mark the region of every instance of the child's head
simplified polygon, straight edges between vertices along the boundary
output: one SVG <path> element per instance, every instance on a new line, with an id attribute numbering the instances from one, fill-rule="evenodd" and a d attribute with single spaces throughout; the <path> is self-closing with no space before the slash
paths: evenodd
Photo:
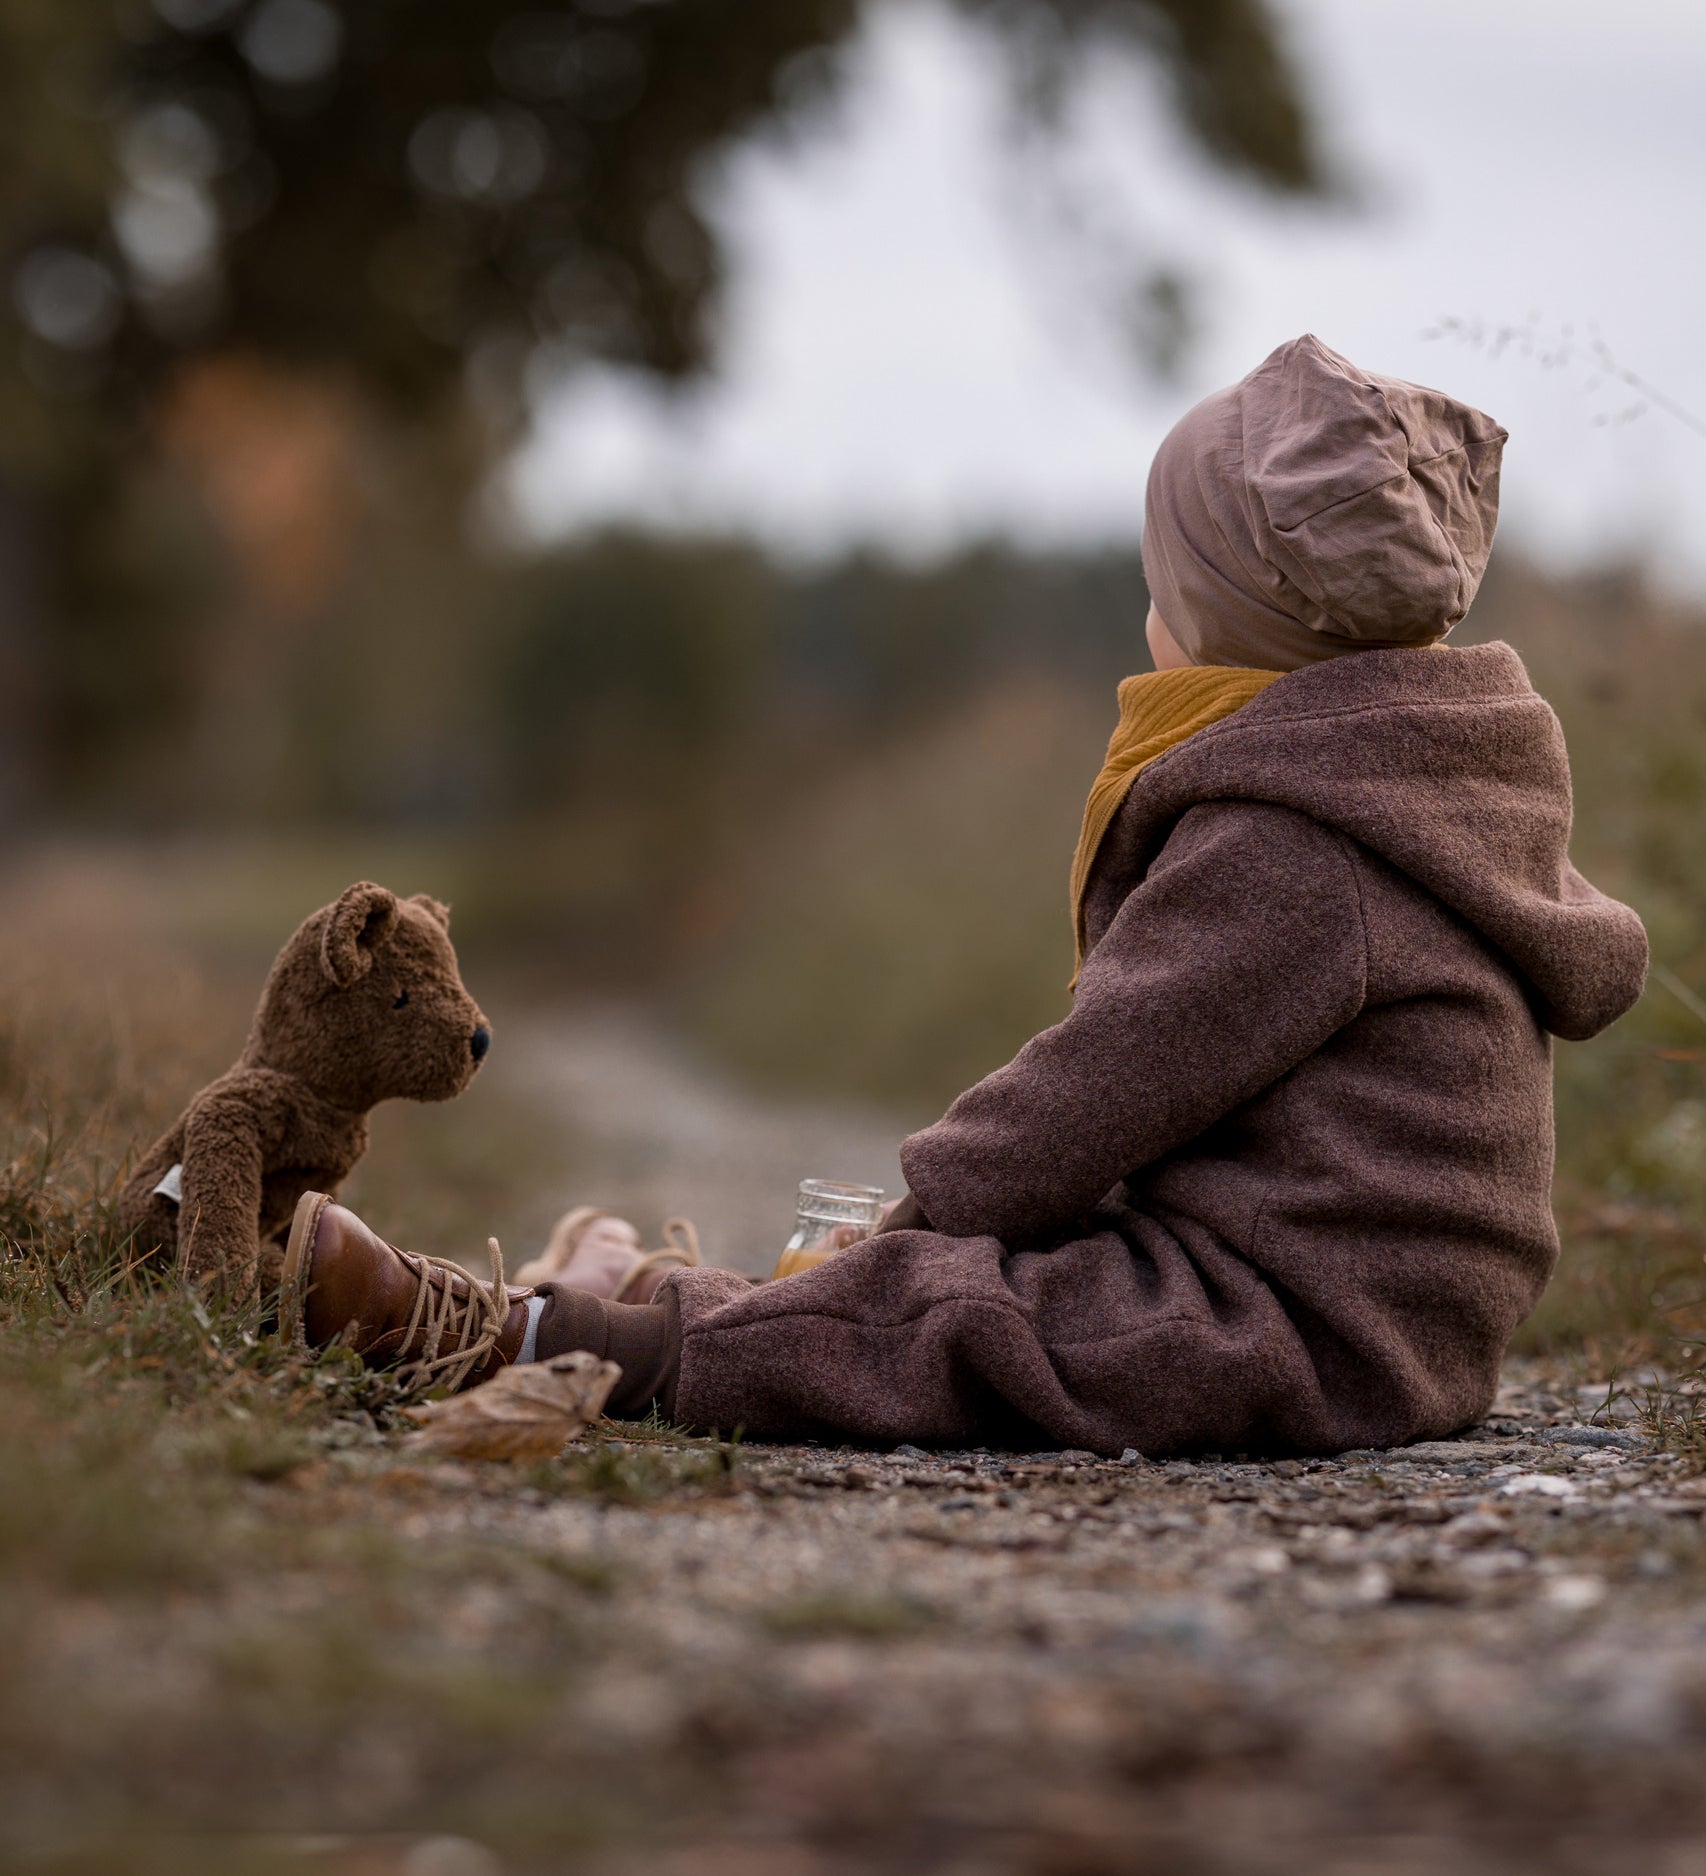
<path id="1" fill-rule="evenodd" d="M 1198 404 L 1175 425 L 1157 452 L 1148 483 L 1143 559 L 1153 602 L 1148 635 L 1159 669 L 1173 663 L 1241 665 L 1283 671 L 1352 651 L 1435 644 L 1466 614 L 1487 563 L 1497 517 L 1500 455 L 1507 433 L 1486 415 L 1435 390 L 1362 371 L 1309 334 L 1283 345 L 1244 379 Z"/>
<path id="2" fill-rule="evenodd" d="M 1187 667 L 1196 662 L 1184 650 L 1173 636 L 1154 603 L 1149 606 L 1145 629 L 1146 637 L 1152 659 L 1157 671 Z"/>

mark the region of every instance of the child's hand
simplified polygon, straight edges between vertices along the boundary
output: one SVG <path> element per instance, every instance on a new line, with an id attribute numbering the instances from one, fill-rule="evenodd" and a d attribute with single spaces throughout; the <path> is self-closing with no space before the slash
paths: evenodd
<path id="1" fill-rule="evenodd" d="M 908 1191 L 886 1209 L 877 1228 L 879 1232 L 906 1230 L 929 1230 L 933 1228 L 912 1192 Z"/>
<path id="2" fill-rule="evenodd" d="M 813 1253 L 828 1255 L 845 1249 L 869 1235 L 856 1224 L 835 1225 L 808 1248 Z"/>

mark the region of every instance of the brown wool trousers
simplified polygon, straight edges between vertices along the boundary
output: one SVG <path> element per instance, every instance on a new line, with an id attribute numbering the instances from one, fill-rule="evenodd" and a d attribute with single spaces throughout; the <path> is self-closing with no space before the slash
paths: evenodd
<path id="1" fill-rule="evenodd" d="M 546 1304 L 538 1325 L 535 1359 L 542 1360 L 579 1350 L 616 1362 L 623 1372 L 606 1404 L 606 1411 L 614 1418 L 640 1418 L 655 1404 L 666 1418 L 673 1416 L 681 1349 L 679 1299 L 668 1294 L 651 1303 L 636 1305 L 611 1301 L 562 1284 L 546 1283 L 536 1287 Z"/>

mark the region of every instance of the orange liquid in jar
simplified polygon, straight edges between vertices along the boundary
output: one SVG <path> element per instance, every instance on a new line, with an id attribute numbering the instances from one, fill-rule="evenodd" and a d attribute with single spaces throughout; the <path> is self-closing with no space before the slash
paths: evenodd
<path id="1" fill-rule="evenodd" d="M 835 1252 L 807 1247 L 798 1249 L 786 1249 L 782 1253 L 773 1272 L 773 1280 L 790 1276 L 815 1267 L 828 1259 Z"/>
<path id="2" fill-rule="evenodd" d="M 816 1267 L 846 1245 L 824 1244 L 825 1235 L 852 1227 L 858 1241 L 870 1235 L 880 1221 L 883 1193 L 879 1188 L 808 1179 L 801 1183 L 795 1232 L 780 1256 L 771 1277 L 776 1281 Z"/>

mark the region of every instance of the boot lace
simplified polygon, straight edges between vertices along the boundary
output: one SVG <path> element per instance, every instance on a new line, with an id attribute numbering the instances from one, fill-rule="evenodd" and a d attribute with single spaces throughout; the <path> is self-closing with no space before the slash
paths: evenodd
<path id="1" fill-rule="evenodd" d="M 664 1247 L 642 1256 L 624 1277 L 612 1300 L 625 1301 L 632 1295 L 645 1275 L 658 1268 L 691 1268 L 701 1266 L 702 1259 L 697 1231 L 692 1222 L 684 1217 L 670 1217 L 663 1226 Z"/>
<path id="2" fill-rule="evenodd" d="M 402 1346 L 411 1347 L 418 1331 L 425 1335 L 420 1354 L 400 1367 L 398 1377 L 404 1393 L 412 1396 L 437 1385 L 456 1391 L 495 1350 L 511 1305 L 498 1240 L 493 1236 L 487 1245 L 492 1271 L 489 1286 L 476 1280 L 466 1269 L 453 1260 L 418 1253 L 399 1253 L 418 1274 L 417 1292 Z M 455 1292 L 458 1277 L 466 1286 L 465 1296 Z M 445 1349 L 446 1338 L 454 1336 L 453 1344 Z"/>

